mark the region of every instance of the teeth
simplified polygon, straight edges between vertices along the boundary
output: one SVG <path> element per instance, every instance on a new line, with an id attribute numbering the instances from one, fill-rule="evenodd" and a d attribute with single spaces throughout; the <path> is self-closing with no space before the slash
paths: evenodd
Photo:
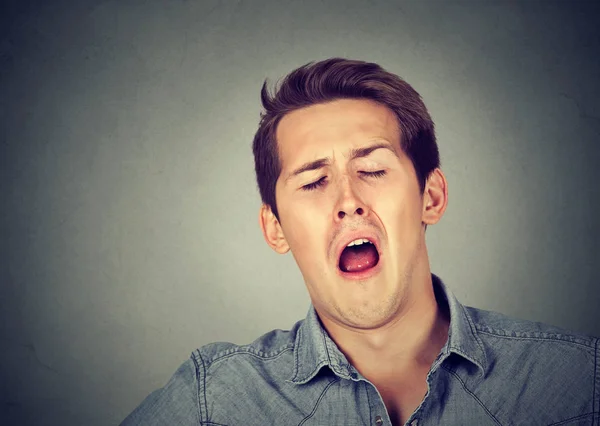
<path id="1" fill-rule="evenodd" d="M 356 239 L 348 244 L 347 247 L 353 246 L 356 245 L 361 245 L 364 243 L 368 243 L 373 244 L 367 239 Z"/>

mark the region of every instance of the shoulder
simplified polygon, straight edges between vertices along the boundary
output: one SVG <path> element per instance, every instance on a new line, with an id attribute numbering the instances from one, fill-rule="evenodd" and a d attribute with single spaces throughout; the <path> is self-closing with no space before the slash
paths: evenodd
<path id="1" fill-rule="evenodd" d="M 471 387 L 479 385 L 478 390 L 479 398 L 486 401 L 491 407 L 495 406 L 501 389 L 503 405 L 497 407 L 499 418 L 503 417 L 502 413 L 508 406 L 510 412 L 503 413 L 508 417 L 513 416 L 526 418 L 536 411 L 534 417 L 555 421 L 592 416 L 600 410 L 600 358 L 598 338 L 542 323 L 513 318 L 496 312 L 483 310 L 470 307 L 465 307 L 476 336 L 485 354 L 487 365 L 484 381 L 469 379 Z"/>
<path id="2" fill-rule="evenodd" d="M 590 377 L 597 372 L 596 367 L 598 363 L 598 338 L 544 323 L 514 318 L 500 313 L 469 307 L 465 307 L 477 337 L 483 345 L 488 362 L 494 362 L 503 365 L 511 363 L 517 368 L 515 360 L 520 360 L 519 368 L 528 367 L 531 372 L 539 371 L 546 375 L 551 371 L 555 374 L 565 374 L 572 375 L 578 372 Z M 534 364 L 545 368 L 534 367 Z"/>
<path id="3" fill-rule="evenodd" d="M 273 330 L 261 336 L 249 344 L 239 345 L 227 342 L 218 342 L 205 345 L 193 351 L 191 357 L 196 365 L 199 381 L 205 385 L 207 389 L 227 389 L 233 386 L 254 386 L 262 382 L 278 383 L 283 382 L 292 377 L 294 365 L 294 348 L 296 337 L 303 320 L 298 322 L 289 330 Z"/>
<path id="4" fill-rule="evenodd" d="M 496 312 L 465 306 L 467 312 L 472 321 L 477 333 L 483 337 L 488 336 L 492 338 L 504 339 L 518 341 L 536 340 L 576 347 L 576 345 L 594 349 L 598 341 L 596 337 L 587 335 L 540 322 L 531 321 L 515 318 Z"/>
<path id="5" fill-rule="evenodd" d="M 261 388 L 261 383 L 280 384 L 293 374 L 293 349 L 298 328 L 303 321 L 299 321 L 289 330 L 272 330 L 249 344 L 239 345 L 228 342 L 211 343 L 197 348 L 173 375 L 165 386 L 153 392 L 123 421 L 122 425 L 197 424 L 210 424 L 210 417 L 226 418 L 231 407 L 247 404 L 241 412 L 250 413 L 255 405 L 255 395 L 247 392 Z"/>
<path id="6" fill-rule="evenodd" d="M 221 365 L 244 363 L 253 363 L 271 360 L 275 359 L 293 350 L 298 329 L 303 321 L 299 321 L 289 330 L 284 330 L 278 329 L 270 331 L 261 336 L 249 344 L 240 345 L 228 342 L 216 342 L 205 345 L 193 351 L 191 358 L 202 364 L 201 368 L 208 370 Z"/>
<path id="7" fill-rule="evenodd" d="M 198 348 L 192 353 L 191 357 L 196 366 L 199 400 L 199 408 L 202 420 L 222 423 L 239 422 L 239 415 L 257 419 L 268 418 L 268 411 L 274 396 L 289 391 L 293 386 L 289 381 L 294 371 L 294 347 L 301 320 L 289 330 L 275 330 L 268 332 L 249 344 L 241 345 L 225 342 L 212 343 Z"/>

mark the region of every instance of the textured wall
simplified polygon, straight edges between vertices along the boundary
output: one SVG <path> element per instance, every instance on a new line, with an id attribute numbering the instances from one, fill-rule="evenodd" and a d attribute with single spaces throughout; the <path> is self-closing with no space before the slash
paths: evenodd
<path id="1" fill-rule="evenodd" d="M 320 2 L 238 1 L 4 1 L 0 15 L 1 243 L 0 294 L 0 423 L 11 425 L 115 425 L 152 390 L 162 385 L 195 347 L 218 339 L 244 343 L 273 328 L 287 328 L 306 314 L 309 302 L 304 285 L 291 255 L 277 256 L 263 242 L 257 219 L 259 196 L 255 186 L 250 143 L 258 122 L 260 85 L 266 76 L 273 81 L 303 63 L 335 56 L 371 60 L 402 76 L 422 94 L 437 125 L 443 168 L 449 181 L 450 205 L 442 222 L 427 231 L 432 267 L 466 304 L 599 335 L 599 198 L 597 165 L 600 161 L 600 52 L 599 9 L 594 2 L 390 2 L 340 1 Z"/>

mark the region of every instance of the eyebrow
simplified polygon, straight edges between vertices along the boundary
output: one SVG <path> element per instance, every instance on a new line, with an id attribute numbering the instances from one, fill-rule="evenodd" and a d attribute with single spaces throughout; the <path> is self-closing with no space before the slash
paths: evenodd
<path id="1" fill-rule="evenodd" d="M 374 144 L 366 147 L 355 148 L 350 151 L 350 161 L 368 156 L 374 151 L 380 149 L 386 149 L 392 152 L 397 157 L 399 156 L 390 144 L 381 142 L 381 143 Z M 319 159 L 304 164 L 295 170 L 286 178 L 286 182 L 296 176 L 307 171 L 317 170 L 331 164 L 331 157 L 326 157 Z"/>

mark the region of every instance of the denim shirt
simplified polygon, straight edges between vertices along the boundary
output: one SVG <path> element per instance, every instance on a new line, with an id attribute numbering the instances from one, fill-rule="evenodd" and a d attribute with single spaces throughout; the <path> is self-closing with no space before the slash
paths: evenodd
<path id="1" fill-rule="evenodd" d="M 436 275 L 432 275 L 438 301 L 445 304 L 450 316 L 449 336 L 427 375 L 427 394 L 405 424 L 413 426 L 442 425 L 600 425 L 600 355 L 597 338 L 584 336 L 539 323 L 512 319 L 500 314 L 463 306 Z M 180 367 L 165 386 L 149 395 L 124 421 L 121 425 L 246 425 L 392 425 L 378 389 L 351 365 L 330 337 L 311 306 L 305 319 L 296 323 L 290 331 L 273 330 L 245 347 L 227 343 L 213 343 L 196 350 Z"/>

